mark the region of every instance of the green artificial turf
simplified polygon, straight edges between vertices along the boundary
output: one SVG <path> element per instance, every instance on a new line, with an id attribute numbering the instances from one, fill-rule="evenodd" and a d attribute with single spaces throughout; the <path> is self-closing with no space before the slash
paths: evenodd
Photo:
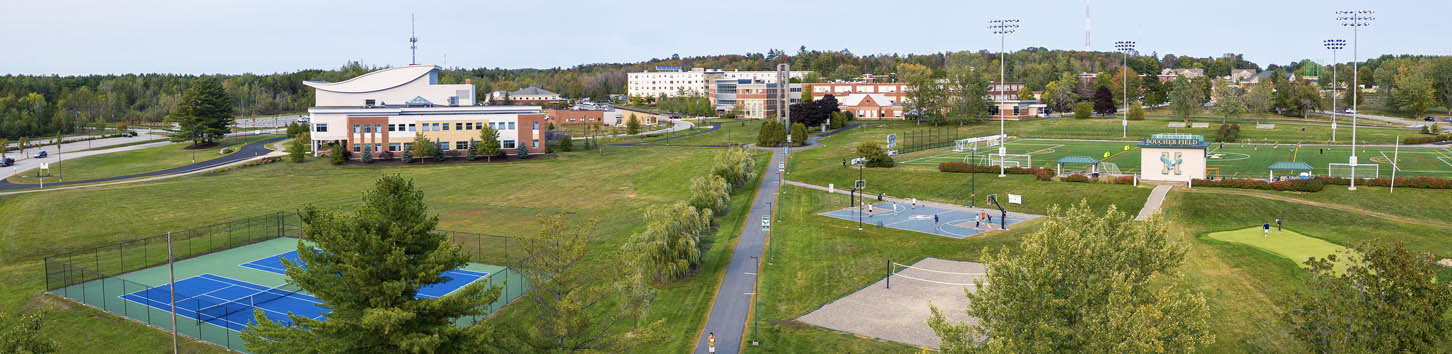
<path id="1" fill-rule="evenodd" d="M 1286 258 L 1301 264 L 1312 258 L 1325 258 L 1329 255 L 1335 254 L 1344 258 L 1345 247 L 1316 238 L 1304 235 L 1294 231 L 1283 229 L 1278 230 L 1272 221 L 1270 232 L 1265 232 L 1261 226 L 1231 231 L 1214 232 L 1206 236 L 1212 239 L 1248 245 Z M 1335 265 L 1338 271 L 1342 271 L 1346 268 L 1343 263 L 1339 262 Z"/>

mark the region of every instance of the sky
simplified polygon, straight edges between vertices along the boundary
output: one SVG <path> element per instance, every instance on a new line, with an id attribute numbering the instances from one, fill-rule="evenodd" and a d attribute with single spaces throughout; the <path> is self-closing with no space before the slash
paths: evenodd
<path id="1" fill-rule="evenodd" d="M 672 56 L 760 53 L 777 48 L 793 54 L 800 47 L 822 50 L 850 50 L 853 54 L 930 53 L 961 50 L 998 49 L 999 38 L 986 29 L 988 19 L 1017 18 L 1022 26 L 1005 40 L 1009 50 L 1028 47 L 1084 50 L 1085 0 L 828 1 L 621 1 L 477 1 L 147 0 L 115 1 L 35 0 L 0 0 L 0 74 L 65 75 L 136 73 L 222 74 L 291 72 L 306 69 L 332 69 L 353 61 L 375 66 L 409 65 L 409 15 L 415 14 L 419 63 L 451 67 L 550 68 L 593 63 L 635 62 Z M 1325 62 L 1331 58 L 1321 41 L 1330 38 L 1352 39 L 1352 31 L 1338 22 L 1334 10 L 1374 9 L 1376 20 L 1359 32 L 1361 59 L 1387 54 L 1452 55 L 1446 14 L 1452 13 L 1452 1 L 1399 0 L 1383 1 L 1238 0 L 1190 1 L 1093 0 L 1091 11 L 1091 50 L 1112 51 L 1115 40 L 1136 41 L 1140 52 L 1208 57 L 1233 52 L 1263 66 L 1307 59 Z M 1350 45 L 1337 56 L 1344 63 L 1352 56 Z"/>

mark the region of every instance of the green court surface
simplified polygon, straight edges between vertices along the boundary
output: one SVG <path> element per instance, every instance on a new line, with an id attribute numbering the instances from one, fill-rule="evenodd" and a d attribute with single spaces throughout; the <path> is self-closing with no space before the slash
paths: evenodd
<path id="1" fill-rule="evenodd" d="M 1207 175 L 1229 178 L 1264 178 L 1269 176 L 1269 166 L 1275 162 L 1286 161 L 1305 162 L 1314 168 L 1313 175 L 1329 175 L 1329 163 L 1347 163 L 1350 153 L 1350 146 L 1329 146 L 1322 144 L 1304 144 L 1297 148 L 1295 143 L 1268 144 L 1214 143 L 1208 148 Z M 1007 154 L 1026 154 L 1031 156 L 1033 167 L 1055 168 L 1055 161 L 1069 155 L 1086 156 L 1115 164 L 1123 173 L 1128 174 L 1139 170 L 1140 156 L 1137 142 L 1095 142 L 1034 139 L 1009 140 L 1006 148 Z M 1413 177 L 1418 176 L 1452 177 L 1452 150 L 1445 147 L 1402 147 L 1399 152 L 1397 176 Z M 965 162 L 972 152 L 954 152 L 950 147 L 899 156 L 898 163 L 906 165 L 932 165 L 952 161 Z M 1395 152 L 1392 147 L 1358 147 L 1360 165 L 1376 164 L 1378 171 L 1377 177 L 1390 178 L 1392 172 L 1390 163 Z M 984 163 L 986 155 L 997 152 L 997 146 L 979 147 L 975 161 Z M 1064 166 L 1069 173 L 1082 170 L 1086 166 Z M 1359 167 L 1358 177 L 1369 174 L 1367 167 Z"/>
<path id="2" fill-rule="evenodd" d="M 73 285 L 52 289 L 51 293 L 169 331 L 172 319 L 169 311 L 130 300 L 121 296 L 167 285 L 170 279 L 164 248 L 138 257 L 139 252 L 129 252 L 119 249 L 103 257 L 97 252 L 93 266 L 90 256 L 58 258 L 48 261 L 48 272 L 55 278 L 78 279 L 80 281 L 60 280 Z M 175 279 L 179 281 L 208 274 L 245 282 L 264 287 L 276 287 L 287 283 L 286 275 L 242 266 L 247 263 L 297 250 L 298 238 L 277 237 L 242 246 L 204 254 L 176 261 L 174 266 Z M 177 316 L 177 329 L 182 334 L 237 351 L 245 351 L 239 332 L 191 317 Z M 504 267 L 477 263 L 469 263 L 461 269 L 489 274 L 481 280 L 503 287 L 507 278 L 508 285 L 497 301 L 486 310 L 491 313 L 523 294 L 525 283 L 520 274 Z M 123 253 L 132 260 L 121 259 L 119 264 L 142 262 L 153 264 L 159 260 L 162 264 L 130 272 L 109 276 L 94 273 L 91 268 L 116 266 L 109 257 Z M 482 316 L 455 319 L 457 325 L 466 326 L 478 321 Z M 178 299 L 206 294 L 181 294 L 178 288 Z M 178 242 L 177 247 L 194 247 Z M 179 312 L 186 309 L 178 303 Z"/>
<path id="3" fill-rule="evenodd" d="M 1278 231 L 1273 223 L 1268 235 L 1263 231 L 1263 225 L 1239 230 L 1208 233 L 1209 238 L 1222 241 L 1246 245 L 1292 260 L 1297 264 L 1304 266 L 1305 261 L 1313 257 L 1324 258 L 1328 255 L 1337 254 L 1339 259 L 1344 259 L 1344 253 L 1345 247 L 1320 239 L 1303 235 L 1287 229 Z M 1345 269 L 1344 262 L 1338 260 L 1334 268 L 1339 272 Z"/>

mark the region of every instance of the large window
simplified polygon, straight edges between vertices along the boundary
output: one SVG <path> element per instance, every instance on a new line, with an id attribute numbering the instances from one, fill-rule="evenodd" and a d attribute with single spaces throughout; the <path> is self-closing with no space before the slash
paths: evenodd
<path id="1" fill-rule="evenodd" d="M 389 150 L 387 151 L 394 152 L 399 152 L 401 147 L 401 143 L 390 143 L 388 144 Z"/>
<path id="2" fill-rule="evenodd" d="M 409 132 L 415 131 L 416 124 L 411 123 L 407 125 L 407 131 L 411 131 Z"/>
<path id="3" fill-rule="evenodd" d="M 372 133 L 372 125 L 366 124 L 364 125 L 363 126 L 363 132 L 366 133 Z"/>
<path id="4" fill-rule="evenodd" d="M 352 144 L 352 146 L 353 152 L 358 153 L 356 152 L 361 152 L 359 144 Z"/>
<path id="5" fill-rule="evenodd" d="M 508 129 L 511 130 L 515 130 L 516 128 L 516 123 L 514 122 L 508 122 Z"/>
<path id="6" fill-rule="evenodd" d="M 475 130 L 475 127 L 473 122 L 466 122 L 465 125 L 466 130 Z"/>
<path id="7" fill-rule="evenodd" d="M 539 122 L 535 121 L 537 122 L 533 122 L 532 129 L 534 130 L 538 130 L 540 129 Z"/>
<path id="8" fill-rule="evenodd" d="M 442 129 L 443 131 L 447 131 L 451 129 L 449 129 L 449 124 L 447 123 L 442 123 Z"/>
<path id="9" fill-rule="evenodd" d="M 515 148 L 515 141 L 513 140 L 502 140 L 501 143 L 501 148 L 511 149 Z"/>
<path id="10" fill-rule="evenodd" d="M 539 141 L 537 140 L 532 140 L 532 147 L 534 148 L 538 148 L 539 146 Z"/>
<path id="11" fill-rule="evenodd" d="M 436 148 L 441 152 L 449 150 L 449 146 L 448 142 L 442 142 L 442 141 L 436 143 Z"/>
<path id="12" fill-rule="evenodd" d="M 457 141 L 459 142 L 455 142 L 455 149 L 460 150 L 464 150 L 468 149 L 468 142 L 466 141 Z"/>
<path id="13" fill-rule="evenodd" d="M 456 122 L 455 125 L 455 130 L 465 130 L 464 128 L 464 124 L 461 122 Z"/>
<path id="14" fill-rule="evenodd" d="M 316 132 L 327 132 L 327 124 L 325 123 L 318 123 L 314 124 Z"/>
<path id="15" fill-rule="evenodd" d="M 374 131 L 381 133 L 383 132 L 383 128 L 382 124 L 374 124 Z"/>
<path id="16" fill-rule="evenodd" d="M 361 126 L 357 124 L 354 124 L 352 129 L 354 134 L 356 134 L 360 133 L 361 129 Z"/>

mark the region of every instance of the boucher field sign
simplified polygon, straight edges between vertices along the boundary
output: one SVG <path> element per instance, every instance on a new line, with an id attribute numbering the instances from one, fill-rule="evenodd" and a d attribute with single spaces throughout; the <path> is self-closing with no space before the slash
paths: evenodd
<path id="1" fill-rule="evenodd" d="M 1154 181 L 1167 181 L 1188 182 L 1193 179 L 1205 179 L 1205 167 L 1206 161 L 1205 150 L 1210 144 L 1204 140 L 1203 136 L 1183 134 L 1156 134 L 1140 142 L 1141 152 L 1142 179 Z"/>

